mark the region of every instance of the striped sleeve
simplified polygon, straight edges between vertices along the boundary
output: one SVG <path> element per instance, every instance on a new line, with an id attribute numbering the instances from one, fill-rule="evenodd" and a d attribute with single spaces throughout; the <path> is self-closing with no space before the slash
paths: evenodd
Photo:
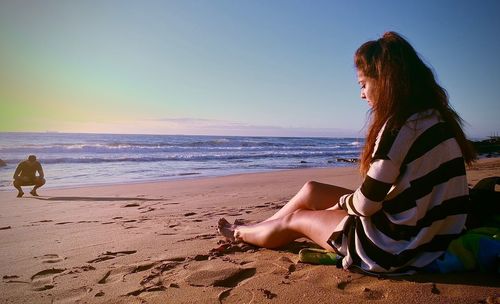
<path id="1" fill-rule="evenodd" d="M 374 151 L 372 163 L 362 184 L 354 193 L 342 196 L 340 200 L 340 206 L 351 215 L 362 216 L 370 216 L 382 208 L 382 203 L 399 175 L 402 158 L 391 159 L 391 151 L 396 143 L 400 144 L 405 141 L 404 134 L 402 135 L 400 131 L 389 130 L 384 127 L 380 132 Z"/>
<path id="2" fill-rule="evenodd" d="M 345 195 L 340 198 L 340 206 L 351 215 L 364 216 L 369 216 L 375 213 L 382 208 L 382 203 L 398 175 L 399 170 L 399 166 L 392 161 L 379 159 L 372 164 L 362 184 L 354 193 Z"/>

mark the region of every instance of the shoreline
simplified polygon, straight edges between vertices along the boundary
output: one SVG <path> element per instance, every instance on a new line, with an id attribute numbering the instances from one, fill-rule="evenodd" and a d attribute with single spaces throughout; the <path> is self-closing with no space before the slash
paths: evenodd
<path id="1" fill-rule="evenodd" d="M 266 173 L 296 171 L 319 170 L 334 170 L 340 168 L 349 168 L 357 171 L 357 164 L 350 164 L 352 165 L 347 165 L 335 167 L 314 167 L 304 168 L 282 169 L 269 169 L 260 171 L 239 173 L 229 173 L 225 175 L 208 175 L 200 176 L 196 174 L 181 176 L 175 178 L 143 180 L 137 181 L 125 181 L 106 183 L 95 183 L 75 185 L 59 186 L 47 186 L 47 184 L 39 190 L 41 191 L 46 190 L 54 190 L 77 189 L 85 188 L 106 187 L 130 185 L 146 185 L 152 183 L 165 183 L 189 180 L 200 180 L 225 177 L 264 174 Z M 468 175 L 474 171 L 474 167 L 483 166 L 488 163 L 500 160 L 500 156 L 494 157 L 483 157 L 478 159 L 471 168 L 468 168 Z M 11 189 L 0 189 L 0 193 L 11 192 L 16 190 L 12 186 Z M 474 178 L 473 181 L 478 182 Z"/>
<path id="2" fill-rule="evenodd" d="M 45 185 L 38 191 L 43 191 L 44 189 L 51 190 L 77 189 L 86 188 L 131 185 L 142 184 L 146 185 L 152 183 L 163 183 L 190 180 L 196 180 L 209 179 L 234 176 L 263 174 L 268 173 L 275 172 L 277 173 L 291 171 L 314 170 L 328 170 L 340 168 L 353 168 L 357 171 L 357 166 L 353 164 L 352 166 L 326 167 L 312 167 L 304 168 L 282 169 L 269 169 L 260 171 L 239 173 L 229 173 L 225 175 L 205 175 L 201 176 L 198 174 L 179 175 L 179 177 L 166 179 L 157 179 L 134 181 L 125 181 L 106 183 L 101 183 L 60 186 L 55 186 Z M 12 185 L 11 189 L 0 189 L 0 193 L 15 191 L 15 189 Z M 32 186 L 23 186 L 27 188 Z"/>

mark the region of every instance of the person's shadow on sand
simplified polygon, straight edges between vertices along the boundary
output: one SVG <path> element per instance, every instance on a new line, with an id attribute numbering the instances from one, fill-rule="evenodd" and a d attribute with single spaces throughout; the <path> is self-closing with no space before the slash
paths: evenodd
<path id="1" fill-rule="evenodd" d="M 40 196 L 36 197 L 30 197 L 33 199 L 48 201 L 166 201 L 167 199 L 152 198 L 152 199 L 148 198 L 132 197 L 92 197 L 72 196 L 50 197 L 45 197 Z"/>
<path id="2" fill-rule="evenodd" d="M 416 274 L 408 276 L 402 277 L 392 277 L 389 279 L 397 280 L 401 280 L 419 283 L 454 284 L 476 286 L 500 287 L 500 276 L 496 273 L 483 273 L 476 271 L 472 272 L 467 272 L 459 273 L 459 272 L 444 274 Z"/>

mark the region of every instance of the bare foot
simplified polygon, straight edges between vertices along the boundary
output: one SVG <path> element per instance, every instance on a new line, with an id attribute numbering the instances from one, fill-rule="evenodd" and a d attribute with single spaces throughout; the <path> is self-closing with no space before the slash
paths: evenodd
<path id="1" fill-rule="evenodd" d="M 17 198 L 21 198 L 24 194 L 24 192 L 20 191 L 19 190 L 17 197 Z"/>
<path id="2" fill-rule="evenodd" d="M 33 196 L 39 196 L 34 188 L 31 192 L 30 190 L 30 194 Z"/>
<path id="3" fill-rule="evenodd" d="M 235 236 L 235 230 L 237 227 L 237 225 L 230 224 L 225 218 L 221 218 L 218 222 L 218 229 L 217 227 L 218 232 L 228 240 L 232 242 L 239 241 Z"/>

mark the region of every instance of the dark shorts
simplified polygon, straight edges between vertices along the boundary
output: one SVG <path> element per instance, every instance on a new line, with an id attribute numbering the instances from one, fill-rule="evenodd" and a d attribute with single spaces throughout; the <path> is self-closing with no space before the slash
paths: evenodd
<path id="1" fill-rule="evenodd" d="M 20 176 L 22 177 L 17 177 L 15 178 L 14 183 L 18 185 L 19 186 L 34 186 L 32 185 L 40 186 L 46 183 L 44 178 L 36 177 L 33 178 L 29 177 L 24 177 Z"/>

